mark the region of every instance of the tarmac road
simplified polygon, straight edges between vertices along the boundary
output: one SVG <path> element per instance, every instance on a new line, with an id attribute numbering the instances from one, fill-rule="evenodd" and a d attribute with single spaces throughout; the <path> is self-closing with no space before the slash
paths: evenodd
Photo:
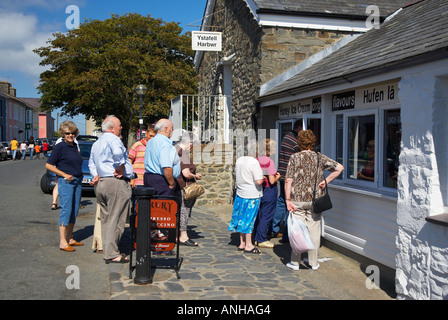
<path id="1" fill-rule="evenodd" d="M 0 269 L 0 300 L 10 300 L 97 299 L 109 299 L 109 272 L 100 255 L 93 254 L 91 248 L 91 242 L 86 241 L 86 245 L 80 248 L 74 253 L 67 253 L 59 250 L 58 220 L 60 210 L 51 210 L 52 196 L 45 194 L 40 190 L 40 179 L 45 171 L 43 160 L 27 160 L 11 160 L 0 162 L 0 215 L 1 219 L 0 230 L 0 257 L 2 257 L 2 265 Z M 75 236 L 78 241 L 88 240 L 93 233 L 93 214 L 96 203 L 95 195 L 83 195 L 82 204 L 86 207 L 81 209 L 75 227 Z M 76 265 L 80 271 L 80 289 L 67 289 L 66 282 L 67 278 L 74 275 L 73 271 L 66 274 L 67 266 Z"/>

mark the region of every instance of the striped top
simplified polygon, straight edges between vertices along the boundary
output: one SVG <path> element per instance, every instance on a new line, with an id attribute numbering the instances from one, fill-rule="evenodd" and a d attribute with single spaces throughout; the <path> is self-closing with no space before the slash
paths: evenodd
<path id="1" fill-rule="evenodd" d="M 297 142 L 297 132 L 292 131 L 285 135 L 282 141 L 279 153 L 279 162 L 278 171 L 281 175 L 280 181 L 284 181 L 289 161 L 291 155 L 298 152 L 299 150 Z"/>
<path id="2" fill-rule="evenodd" d="M 137 179 L 135 179 L 136 185 L 144 185 L 143 176 L 145 172 L 144 159 L 146 147 L 147 140 L 146 139 L 142 139 L 142 140 L 136 142 L 129 150 L 128 156 L 131 162 L 134 169 L 134 173 L 138 174 L 137 175 Z"/>

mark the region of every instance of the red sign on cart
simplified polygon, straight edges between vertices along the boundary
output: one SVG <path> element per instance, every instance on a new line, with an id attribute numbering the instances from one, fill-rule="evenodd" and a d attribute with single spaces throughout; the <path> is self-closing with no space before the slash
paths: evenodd
<path id="1" fill-rule="evenodd" d="M 174 200 L 167 200 L 151 199 L 151 251 L 170 251 L 174 249 L 176 241 L 177 221 L 176 215 L 178 210 L 178 203 Z"/>

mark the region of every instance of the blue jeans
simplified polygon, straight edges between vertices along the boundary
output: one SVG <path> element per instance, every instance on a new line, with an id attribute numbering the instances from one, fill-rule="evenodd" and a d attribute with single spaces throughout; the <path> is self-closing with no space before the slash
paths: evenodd
<path id="1" fill-rule="evenodd" d="M 273 218 L 272 221 L 271 234 L 274 235 L 280 232 L 280 228 L 282 224 L 282 222 L 284 222 L 284 226 L 282 239 L 285 240 L 289 239 L 288 238 L 287 231 L 287 224 L 288 212 L 286 206 L 285 199 L 284 182 L 279 180 L 280 186 L 279 185 L 280 190 L 280 194 L 277 200 L 275 213 Z"/>
<path id="2" fill-rule="evenodd" d="M 33 159 L 34 149 L 35 148 L 30 148 L 30 159 L 32 160 Z"/>
<path id="3" fill-rule="evenodd" d="M 79 206 L 81 198 L 82 186 L 82 177 L 73 177 L 73 181 L 66 181 L 63 177 L 58 177 L 58 189 L 60 201 L 61 211 L 59 221 L 59 226 L 68 226 L 68 224 L 74 224 L 79 210 Z"/>

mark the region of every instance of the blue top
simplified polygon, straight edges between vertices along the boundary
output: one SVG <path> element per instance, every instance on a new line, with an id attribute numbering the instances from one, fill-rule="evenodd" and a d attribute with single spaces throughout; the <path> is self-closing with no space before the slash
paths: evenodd
<path id="1" fill-rule="evenodd" d="M 105 132 L 93 145 L 91 151 L 89 162 L 89 169 L 92 176 L 94 177 L 98 175 L 100 178 L 107 177 L 114 177 L 114 170 L 121 165 L 125 164 L 125 170 L 123 177 L 131 179 L 133 176 L 133 167 L 129 160 L 126 148 L 124 146 L 120 138 L 109 132 Z"/>
<path id="2" fill-rule="evenodd" d="M 173 168 L 173 176 L 176 180 L 180 175 L 181 169 L 180 164 L 180 160 L 176 148 L 172 144 L 171 140 L 165 136 L 161 134 L 157 134 L 156 136 L 148 141 L 146 147 L 144 161 L 145 171 L 149 173 L 153 173 L 163 175 L 163 168 Z"/>
<path id="3" fill-rule="evenodd" d="M 83 160 L 79 152 L 77 142 L 72 145 L 65 142 L 62 142 L 55 145 L 47 162 L 48 163 L 55 166 L 60 170 L 67 174 L 71 175 L 75 177 L 83 177 L 82 164 Z"/>

